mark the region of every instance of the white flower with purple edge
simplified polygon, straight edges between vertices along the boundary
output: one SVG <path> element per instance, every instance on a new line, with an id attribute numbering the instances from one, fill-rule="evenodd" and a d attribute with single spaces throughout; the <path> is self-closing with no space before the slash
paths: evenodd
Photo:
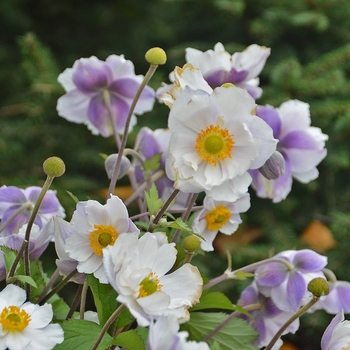
<path id="1" fill-rule="evenodd" d="M 10 234 L 17 233 L 20 228 L 29 221 L 32 211 L 41 191 L 41 187 L 33 186 L 28 187 L 24 190 L 14 186 L 2 186 L 0 189 L 0 219 L 4 222 L 19 210 L 23 209 L 9 224 L 4 230 L 4 234 Z M 52 217 L 57 215 L 65 217 L 65 213 L 64 210 L 56 196 L 56 191 L 49 189 L 45 195 L 34 221 L 35 224 L 42 228 Z"/>
<path id="2" fill-rule="evenodd" d="M 75 226 L 76 232 L 66 239 L 65 249 L 69 257 L 78 261 L 77 270 L 81 273 L 93 273 L 96 278 L 102 283 L 108 283 L 104 270 L 102 262 L 102 258 L 103 248 L 113 244 L 118 240 L 118 236 L 123 233 L 134 232 L 140 233 L 139 231 L 129 218 L 127 209 L 119 197 L 113 195 L 107 200 L 107 204 L 103 205 L 94 200 L 90 200 L 78 203 L 71 222 Z"/>
<path id="3" fill-rule="evenodd" d="M 198 90 L 194 91 L 187 87 L 175 101 L 170 112 L 168 126 L 172 133 L 169 148 L 169 157 L 166 164 L 167 176 L 175 181 L 174 187 L 186 193 L 196 193 L 204 191 L 216 200 L 222 200 L 223 190 L 227 201 L 235 201 L 246 192 L 251 180 L 248 170 L 261 167 L 275 150 L 277 141 L 273 137 L 271 128 L 259 118 L 254 115 L 256 106 L 253 98 L 243 89 L 228 84 L 223 87 L 217 88 L 210 94 Z"/>
<path id="4" fill-rule="evenodd" d="M 231 55 L 226 51 L 223 45 L 219 42 L 214 46 L 214 50 L 208 50 L 204 52 L 191 48 L 186 48 L 186 61 L 195 67 L 200 69 L 204 78 L 213 89 L 225 83 L 231 83 L 239 87 L 246 89 L 255 100 L 262 95 L 262 90 L 259 86 L 259 80 L 258 76 L 264 67 L 266 60 L 270 54 L 270 49 L 256 44 L 250 45 L 242 52 L 237 52 Z"/>
<path id="5" fill-rule="evenodd" d="M 201 248 L 206 251 L 210 251 L 214 250 L 213 246 L 213 242 L 216 236 L 219 231 L 227 235 L 231 235 L 235 232 L 242 221 L 239 214 L 248 210 L 250 206 L 250 197 L 248 193 L 246 193 L 240 198 L 236 202 L 215 201 L 208 196 L 205 197 L 203 204 L 204 208 L 196 214 L 192 224 L 193 231 L 203 237 L 206 240 L 201 240 Z"/>
<path id="6" fill-rule="evenodd" d="M 56 324 L 51 324 L 53 313 L 51 304 L 45 304 L 41 306 L 27 302 L 25 302 L 26 298 L 26 294 L 24 290 L 12 284 L 5 287 L 0 293 L 0 349 L 21 350 L 49 350 L 54 348 L 56 344 L 62 343 L 64 339 L 64 334 L 60 325 Z"/>
<path id="7" fill-rule="evenodd" d="M 350 321 L 344 320 L 344 312 L 340 311 L 332 320 L 326 329 L 322 337 L 321 342 L 321 350 L 346 350 L 350 348 Z"/>
<path id="8" fill-rule="evenodd" d="M 260 292 L 266 296 L 271 297 L 276 306 L 285 311 L 296 312 L 305 301 L 308 293 L 307 288 L 308 283 L 313 279 L 317 277 L 325 277 L 322 270 L 327 264 L 327 257 L 320 255 L 313 251 L 308 249 L 298 251 L 292 250 L 281 252 L 273 257 L 286 260 L 287 264 L 280 262 L 269 262 L 258 268 L 255 272 L 255 280 L 258 286 Z"/>
<path id="9" fill-rule="evenodd" d="M 320 300 L 316 305 L 319 304 L 319 307 L 323 309 L 330 314 L 336 314 L 343 310 L 346 314 L 350 313 L 350 283 L 347 281 L 336 281 L 334 282 L 328 281 L 330 288 L 329 294 L 322 298 Z"/>
<path id="10" fill-rule="evenodd" d="M 114 127 L 118 133 L 123 133 L 127 117 L 131 104 L 140 85 L 143 79 L 141 75 L 136 76 L 134 70 L 134 66 L 132 62 L 125 59 L 123 55 L 111 55 L 104 62 L 93 56 L 89 58 L 81 58 L 74 63 L 73 68 L 67 68 L 64 72 L 59 75 L 58 80 L 66 91 L 66 94 L 59 98 L 57 105 L 58 114 L 71 122 L 86 124 L 90 131 L 96 135 L 100 134 L 104 137 L 112 136 Z M 154 90 L 147 86 L 142 92 L 134 111 L 135 114 L 141 114 L 152 109 L 154 101 Z M 105 100 L 104 94 L 108 94 L 113 115 L 113 125 Z M 130 126 L 131 127 L 136 124 L 136 118 L 134 114 Z"/>
<path id="11" fill-rule="evenodd" d="M 176 260 L 177 251 L 174 243 L 159 244 L 159 240 L 152 234 L 147 232 L 139 239 L 137 233 L 122 234 L 113 246 L 109 246 L 104 249 L 103 262 L 109 282 L 118 293 L 117 301 L 125 305 L 136 319 L 139 326 L 148 326 L 152 320 L 156 319 L 163 315 L 174 315 L 180 324 L 189 320 L 189 313 L 187 309 L 199 301 L 202 290 L 203 281 L 197 268 L 187 263 L 172 273 L 167 274 L 173 266 Z"/>
<path id="12" fill-rule="evenodd" d="M 273 130 L 274 137 L 279 140 L 277 146 L 277 150 L 283 155 L 285 162 L 285 173 L 275 180 L 267 180 L 257 169 L 250 172 L 253 178 L 253 185 L 259 197 L 266 198 L 270 198 L 276 203 L 284 200 L 291 190 L 293 178 L 303 183 L 307 183 L 318 177 L 318 171 L 316 167 L 326 156 L 325 141 L 329 138 L 319 128 L 310 126 L 311 122 L 309 108 L 309 104 L 296 100 L 290 100 L 281 104 L 280 108 L 275 108 L 271 106 L 258 106 L 257 111 L 257 116 L 263 119 L 270 125 Z"/>

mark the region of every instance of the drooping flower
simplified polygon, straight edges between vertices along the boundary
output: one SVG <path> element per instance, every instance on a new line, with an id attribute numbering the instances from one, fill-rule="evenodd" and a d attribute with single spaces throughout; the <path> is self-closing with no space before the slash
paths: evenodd
<path id="1" fill-rule="evenodd" d="M 318 303 L 320 307 L 330 314 L 336 314 L 343 310 L 346 314 L 350 313 L 350 283 L 346 281 L 337 281 L 333 282 L 329 282 L 330 290 L 329 294 L 320 300 Z"/>
<path id="2" fill-rule="evenodd" d="M 320 255 L 313 251 L 308 249 L 298 251 L 290 250 L 282 252 L 274 256 L 274 258 L 279 258 L 287 261 L 288 264 L 276 262 L 269 262 L 258 268 L 255 272 L 255 280 L 261 293 L 271 298 L 276 306 L 282 310 L 296 312 L 304 302 L 307 296 L 307 286 L 310 281 L 317 277 L 325 277 L 322 270 L 327 264 L 327 257 Z"/>
<path id="3" fill-rule="evenodd" d="M 256 44 L 250 45 L 242 52 L 236 52 L 231 56 L 225 49 L 223 45 L 219 42 L 214 46 L 214 50 L 208 50 L 204 52 L 191 48 L 186 48 L 186 61 L 195 67 L 200 69 L 204 78 L 213 89 L 226 83 L 231 83 L 239 87 L 246 89 L 255 100 L 262 95 L 262 90 L 259 86 L 259 80 L 258 76 L 264 67 L 266 60 L 270 54 L 270 49 Z"/>
<path id="4" fill-rule="evenodd" d="M 149 332 L 148 336 L 147 345 L 148 350 L 209 350 L 208 344 L 204 342 L 186 341 L 186 339 L 188 336 L 188 332 L 184 331 L 179 332 L 179 325 L 175 316 L 162 316 L 155 322 L 151 322 L 149 328 Z"/>
<path id="5" fill-rule="evenodd" d="M 315 127 L 310 126 L 311 121 L 309 108 L 309 104 L 296 100 L 285 101 L 278 109 L 271 106 L 258 106 L 257 111 L 257 116 L 263 119 L 270 125 L 273 130 L 274 137 L 279 140 L 277 146 L 277 150 L 284 156 L 285 166 L 284 174 L 275 180 L 267 180 L 257 169 L 250 172 L 253 178 L 253 185 L 259 197 L 270 198 L 276 203 L 286 198 L 291 189 L 293 178 L 303 183 L 307 183 L 318 177 L 318 171 L 316 167 L 326 156 L 325 142 L 329 137 L 322 133 L 320 129 Z"/>
<path id="6" fill-rule="evenodd" d="M 271 297 L 267 297 L 261 294 L 255 282 L 254 282 L 246 288 L 241 294 L 238 304 L 244 307 L 251 305 L 257 306 L 257 309 L 249 311 L 253 318 L 253 320 L 244 315 L 239 316 L 244 319 L 256 329 L 259 335 L 257 339 L 254 343 L 257 347 L 261 348 L 269 344 L 273 337 L 286 321 L 290 319 L 294 312 L 285 311 L 279 308 L 274 302 Z M 299 327 L 299 319 L 297 318 L 292 324 L 287 327 L 283 334 L 291 333 L 295 333 Z M 280 346 L 280 344 L 276 347 Z"/>
<path id="7" fill-rule="evenodd" d="M 159 240 L 152 234 L 147 232 L 139 240 L 137 234 L 122 234 L 114 245 L 104 249 L 103 260 L 108 281 L 118 293 L 117 301 L 127 306 L 132 315 L 136 318 L 139 326 L 148 326 L 152 320 L 157 319 L 163 315 L 174 315 L 180 324 L 189 320 L 189 313 L 187 309 L 199 301 L 202 290 L 203 281 L 197 268 L 188 263 L 171 273 L 167 274 L 174 265 L 177 253 L 174 243 L 167 243 L 159 245 Z"/>
<path id="8" fill-rule="evenodd" d="M 8 235 L 9 234 L 17 233 L 20 228 L 29 221 L 29 219 L 35 204 L 41 191 L 41 188 L 36 186 L 27 187 L 25 190 L 14 186 L 2 186 L 0 189 L 0 219 L 4 222 L 17 212 L 18 213 L 5 228 L 4 233 Z M 41 228 L 54 216 L 58 215 L 64 217 L 65 217 L 64 210 L 56 196 L 56 191 L 48 190 L 45 195 L 34 222 L 37 225 Z"/>
<path id="9" fill-rule="evenodd" d="M 60 325 L 56 324 L 51 324 L 53 313 L 51 304 L 45 304 L 41 306 L 27 302 L 25 302 L 26 298 L 26 294 L 24 290 L 12 284 L 5 287 L 0 293 L 0 348 L 14 350 L 49 350 L 54 348 L 56 344 L 62 343 L 64 339 L 63 331 Z"/>
<path id="10" fill-rule="evenodd" d="M 86 124 L 90 131 L 96 135 L 101 134 L 104 138 L 113 135 L 113 127 L 119 133 L 123 133 L 127 116 L 134 97 L 143 79 L 140 75 L 136 76 L 134 70 L 134 66 L 132 62 L 125 59 L 123 55 L 112 55 L 107 58 L 105 62 L 100 60 L 93 56 L 89 58 L 81 58 L 74 63 L 73 68 L 67 68 L 64 72 L 59 75 L 58 80 L 62 85 L 66 91 L 65 95 L 59 98 L 57 106 L 58 114 L 71 122 Z M 153 108 L 154 98 L 154 91 L 149 87 L 145 87 L 135 108 L 134 113 L 139 115 Z M 110 101 L 111 109 L 113 116 L 113 124 L 107 107 L 106 100 Z M 136 118 L 134 115 L 130 126 L 136 125 Z"/>
<path id="11" fill-rule="evenodd" d="M 332 320 L 326 329 L 322 337 L 321 342 L 321 350 L 346 350 L 350 348 L 350 321 L 344 320 L 344 312 L 340 311 Z"/>
<path id="12" fill-rule="evenodd" d="M 174 186 L 181 191 L 195 193 L 204 191 L 215 200 L 235 201 L 246 192 L 251 180 L 247 170 L 261 167 L 275 150 L 276 142 L 272 135 L 272 130 L 262 119 L 255 116 L 255 101 L 245 90 L 229 84 L 215 89 L 210 95 L 205 92 L 196 91 L 186 88 L 176 100 L 170 112 L 168 125 L 172 133 L 169 148 L 169 156 L 167 160 L 166 169 L 168 177 L 174 180 Z"/>
<path id="13" fill-rule="evenodd" d="M 71 222 L 75 227 L 76 232 L 66 239 L 65 249 L 69 257 L 78 261 L 77 270 L 81 273 L 93 273 L 96 278 L 102 283 L 108 283 L 102 263 L 102 253 L 104 248 L 115 243 L 121 233 L 135 232 L 139 233 L 139 231 L 129 218 L 127 210 L 123 202 L 116 196 L 111 196 L 103 206 L 98 202 L 94 200 L 90 200 L 78 203 Z"/>
<path id="14" fill-rule="evenodd" d="M 248 193 L 246 193 L 240 198 L 234 202 L 215 201 L 207 195 L 205 198 L 203 204 L 204 208 L 199 212 L 197 214 L 192 224 L 192 228 L 194 232 L 202 236 L 206 240 L 201 242 L 201 248 L 206 251 L 210 251 L 214 250 L 213 246 L 213 242 L 216 236 L 219 231 L 227 235 L 231 235 L 235 232 L 242 221 L 239 214 L 248 210 L 250 206 L 250 197 Z"/>

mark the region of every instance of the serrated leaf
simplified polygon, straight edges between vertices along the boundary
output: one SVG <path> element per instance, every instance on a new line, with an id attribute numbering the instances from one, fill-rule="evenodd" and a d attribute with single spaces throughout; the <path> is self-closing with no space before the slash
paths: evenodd
<path id="1" fill-rule="evenodd" d="M 116 300 L 117 296 L 117 292 L 113 289 L 111 285 L 107 284 L 101 284 L 98 279 L 91 274 L 87 275 L 87 281 L 90 288 L 92 292 L 99 319 L 101 325 L 104 325 L 105 323 L 116 309 L 118 305 Z"/>
<path id="2" fill-rule="evenodd" d="M 135 329 L 120 333 L 113 342 L 114 345 L 117 345 L 129 350 L 146 350 L 146 342 L 148 331 L 144 328 L 137 328 Z"/>
<path id="3" fill-rule="evenodd" d="M 219 292 L 211 292 L 204 295 L 200 298 L 200 302 L 192 307 L 189 311 L 196 311 L 208 309 L 218 309 L 233 310 L 235 309 L 232 303 L 223 293 Z"/>
<path id="4" fill-rule="evenodd" d="M 210 350 L 222 350 L 219 343 L 215 342 L 210 346 Z"/>
<path id="5" fill-rule="evenodd" d="M 4 253 L 4 259 L 6 271 L 7 275 L 9 273 L 18 253 L 18 252 L 6 246 L 0 246 L 0 248 Z"/>
<path id="6" fill-rule="evenodd" d="M 29 284 L 35 288 L 37 288 L 37 284 L 35 282 L 32 277 L 24 275 L 16 275 L 15 277 L 18 281 Z"/>
<path id="7" fill-rule="evenodd" d="M 36 288 L 31 290 L 31 299 L 35 300 L 40 296 L 47 284 L 49 280 L 49 279 L 46 274 L 43 270 L 41 261 L 37 260 L 30 262 L 30 274 L 31 276 L 34 280 L 37 286 Z M 59 297 L 55 296 L 49 299 L 52 301 Z"/>
<path id="8" fill-rule="evenodd" d="M 249 278 L 254 277 L 254 274 L 252 273 L 250 273 L 242 271 L 237 271 L 239 272 L 235 272 L 234 277 L 234 279 L 241 280 L 245 280 Z"/>
<path id="9" fill-rule="evenodd" d="M 76 320 L 72 319 L 67 321 L 62 322 L 61 325 L 64 331 L 64 342 L 60 344 L 56 345 L 55 350 L 65 350 L 69 349 L 80 350 L 86 350 L 91 349 L 94 344 L 98 338 L 101 332 L 102 328 L 101 326 L 93 322 L 85 320 Z M 102 340 L 97 349 L 98 350 L 105 350 L 112 343 L 113 339 L 109 334 L 105 334 Z"/>
<path id="10" fill-rule="evenodd" d="M 160 168 L 160 164 L 161 154 L 163 153 L 159 153 L 150 158 L 151 159 L 146 159 L 143 164 L 143 170 L 144 172 L 149 171 L 154 171 Z"/>
<path id="11" fill-rule="evenodd" d="M 152 215 L 156 215 L 159 210 L 164 204 L 163 200 L 159 198 L 158 193 L 158 191 L 154 183 L 153 183 L 148 193 L 146 191 L 145 194 L 145 198 L 147 203 L 148 209 L 151 214 Z"/>
<path id="12" fill-rule="evenodd" d="M 195 234 L 194 233 L 190 227 L 180 218 L 177 218 L 175 221 L 166 223 L 162 225 L 165 227 L 177 229 L 179 229 L 186 232 L 193 234 Z"/>
<path id="13" fill-rule="evenodd" d="M 251 344 L 257 338 L 258 334 L 255 329 L 242 319 L 234 318 L 217 333 L 213 336 L 209 342 L 216 341 L 222 350 L 257 350 L 258 348 Z M 185 324 L 183 324 L 181 328 L 189 332 L 191 339 L 198 341 L 202 340 L 203 338 L 223 322 L 224 322 L 229 315 L 222 313 L 211 313 L 195 312 L 191 314 L 190 321 Z"/>

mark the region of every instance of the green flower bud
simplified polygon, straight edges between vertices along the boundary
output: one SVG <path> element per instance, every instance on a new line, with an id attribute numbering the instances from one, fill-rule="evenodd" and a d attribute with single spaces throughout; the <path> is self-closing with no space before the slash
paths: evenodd
<path id="1" fill-rule="evenodd" d="M 321 277 L 317 277 L 317 278 L 312 279 L 309 283 L 307 287 L 308 291 L 310 291 L 314 296 L 319 297 L 324 296 L 329 294 L 330 290 L 329 284 L 328 283 L 325 279 Z"/>
<path id="2" fill-rule="evenodd" d="M 46 174 L 51 177 L 58 177 L 62 176 L 65 172 L 65 164 L 61 158 L 54 156 L 46 159 L 43 164 L 43 169 Z"/>
<path id="3" fill-rule="evenodd" d="M 155 47 L 148 50 L 145 55 L 146 60 L 151 64 L 156 65 L 161 65 L 165 64 L 167 60 L 167 56 L 164 50 L 158 47 Z"/>
<path id="4" fill-rule="evenodd" d="M 188 235 L 183 241 L 183 248 L 188 252 L 194 252 L 200 248 L 201 243 L 199 238 L 195 235 Z"/>

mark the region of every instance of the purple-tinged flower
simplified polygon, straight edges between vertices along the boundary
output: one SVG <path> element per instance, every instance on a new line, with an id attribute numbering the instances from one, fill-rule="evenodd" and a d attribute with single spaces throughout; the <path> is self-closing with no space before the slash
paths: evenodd
<path id="1" fill-rule="evenodd" d="M 350 313 L 350 283 L 346 281 L 338 281 L 334 282 L 329 282 L 330 290 L 329 294 L 320 300 L 318 303 L 320 307 L 330 314 L 336 314 L 343 310 L 346 314 Z"/>
<path id="2" fill-rule="evenodd" d="M 274 137 L 279 140 L 277 148 L 284 158 L 285 164 L 284 174 L 279 177 L 275 180 L 267 180 L 257 169 L 250 172 L 253 178 L 252 184 L 256 191 L 258 196 L 264 198 L 270 198 L 276 203 L 284 200 L 291 190 L 293 178 L 303 183 L 307 183 L 318 177 L 318 171 L 316 167 L 326 156 L 325 142 L 329 137 L 322 133 L 321 129 L 310 126 L 311 121 L 309 108 L 309 104 L 296 100 L 290 100 L 283 103 L 278 109 L 271 106 L 258 106 L 256 114 L 270 125 L 273 130 Z"/>
<path id="3" fill-rule="evenodd" d="M 186 339 L 188 336 L 188 332 L 184 331 L 179 332 L 179 325 L 175 316 L 167 316 L 163 315 L 155 322 L 151 322 L 149 327 L 149 331 L 147 343 L 147 349 L 150 350 L 209 350 L 208 344 L 204 342 L 186 341 Z"/>
<path id="4" fill-rule="evenodd" d="M 253 320 L 244 315 L 240 317 L 244 319 L 256 329 L 259 334 L 258 339 L 253 343 L 260 348 L 268 344 L 276 333 L 293 314 L 292 312 L 284 311 L 278 307 L 270 297 L 266 297 L 260 293 L 258 288 L 255 282 L 254 282 L 246 288 L 242 293 L 238 303 L 243 307 L 250 305 L 260 305 L 260 308 L 248 312 L 253 316 Z M 296 319 L 284 332 L 283 334 L 291 333 L 295 333 L 299 327 L 299 319 Z"/>
<path id="5" fill-rule="evenodd" d="M 216 236 L 219 231 L 227 235 L 231 235 L 235 232 L 242 221 L 239 214 L 248 210 L 250 206 L 250 197 L 248 193 L 246 193 L 240 198 L 234 202 L 215 201 L 207 195 L 205 198 L 203 204 L 204 208 L 199 212 L 197 214 L 192 224 L 192 228 L 194 232 L 202 236 L 206 241 L 201 240 L 201 248 L 206 251 L 210 251 L 214 250 L 213 246 L 213 242 Z"/>
<path id="6" fill-rule="evenodd" d="M 286 260 L 287 264 L 276 262 L 267 263 L 260 267 L 255 272 L 255 280 L 261 293 L 271 298 L 278 308 L 282 310 L 293 312 L 298 310 L 305 300 L 307 293 L 307 285 L 315 277 L 324 277 L 322 270 L 327 265 L 327 257 L 322 256 L 311 250 L 306 249 L 298 251 L 291 250 L 282 252 L 273 257 Z"/>
<path id="7" fill-rule="evenodd" d="M 89 58 L 81 58 L 74 63 L 73 68 L 67 68 L 64 72 L 59 75 L 58 80 L 66 91 L 65 95 L 59 98 L 57 106 L 58 114 L 71 122 L 86 124 L 90 131 L 96 135 L 101 134 L 104 138 L 113 135 L 113 128 L 116 128 L 118 133 L 123 133 L 127 117 L 131 104 L 138 89 L 143 79 L 141 75 L 136 76 L 134 70 L 134 66 L 132 62 L 125 59 L 123 55 L 112 55 L 107 58 L 105 62 L 100 60 L 93 56 Z M 149 87 L 145 87 L 135 107 L 134 113 L 139 115 L 153 108 L 154 98 L 154 91 Z M 110 101 L 111 108 L 113 116 L 113 125 L 111 119 L 106 102 L 106 99 Z M 136 124 L 136 116 L 132 117 L 131 127 Z"/>
<path id="8" fill-rule="evenodd" d="M 2 186 L 0 189 L 0 217 L 3 223 L 4 222 L 18 211 L 18 214 L 6 227 L 3 232 L 7 235 L 17 233 L 20 228 L 29 221 L 29 219 L 35 204 L 41 191 L 41 187 L 32 186 L 25 189 L 21 189 L 14 186 Z M 65 213 L 56 196 L 56 191 L 48 190 L 45 195 L 35 219 L 34 223 L 41 228 L 54 216 L 58 215 L 64 217 L 65 217 Z"/>
<path id="9" fill-rule="evenodd" d="M 340 311 L 332 320 L 326 329 L 322 337 L 321 342 L 321 350 L 338 350 L 342 349 L 345 350 L 350 348 L 350 321 L 344 320 L 344 312 Z"/>
<path id="10" fill-rule="evenodd" d="M 255 100 L 262 95 L 262 90 L 259 86 L 259 79 L 257 77 L 261 72 L 270 53 L 270 48 L 268 48 L 254 44 L 249 46 L 242 52 L 236 52 L 231 56 L 220 42 L 214 46 L 214 50 L 208 50 L 204 52 L 191 48 L 186 48 L 186 61 L 195 67 L 200 69 L 204 78 L 213 89 L 225 83 L 231 83 L 239 87 L 246 89 Z"/>
<path id="11" fill-rule="evenodd" d="M 56 261 L 56 265 L 61 275 L 66 276 L 68 275 L 76 269 L 78 265 L 78 261 L 71 258 L 69 256 L 65 249 L 65 244 L 67 239 L 73 235 L 77 233 L 74 225 L 64 220 L 60 217 L 57 216 L 53 218 L 54 227 L 55 243 L 55 248 L 58 258 Z M 86 276 L 84 273 L 77 272 L 71 279 L 71 281 L 80 284 L 84 283 Z"/>

